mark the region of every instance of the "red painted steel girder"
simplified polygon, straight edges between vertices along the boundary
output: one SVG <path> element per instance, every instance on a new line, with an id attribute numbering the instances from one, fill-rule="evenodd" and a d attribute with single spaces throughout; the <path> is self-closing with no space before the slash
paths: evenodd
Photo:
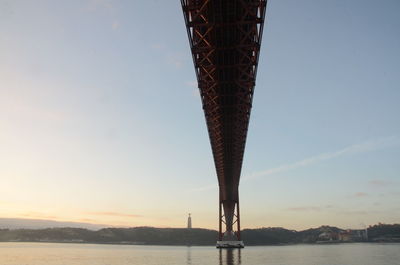
<path id="1" fill-rule="evenodd" d="M 235 204 L 239 201 L 238 188 L 247 134 L 256 75 L 267 0 L 181 0 L 186 25 L 198 83 L 210 139 L 220 190 L 220 200 L 224 207 L 225 219 L 228 231 L 232 231 Z"/>

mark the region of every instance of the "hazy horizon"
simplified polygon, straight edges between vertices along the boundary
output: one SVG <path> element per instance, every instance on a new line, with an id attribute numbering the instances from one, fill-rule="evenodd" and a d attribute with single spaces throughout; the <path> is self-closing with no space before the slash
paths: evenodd
<path id="1" fill-rule="evenodd" d="M 139 226 L 115 226 L 106 224 L 102 224 L 79 222 L 74 222 L 40 219 L 16 218 L 0 218 L 0 229 L 37 229 L 60 228 L 84 228 L 90 230 L 97 230 L 105 228 L 128 228 L 143 227 L 166 228 L 186 228 L 188 227 L 184 224 L 177 226 L 172 227 L 168 226 L 145 226 L 147 225 Z M 300 231 L 305 230 L 312 228 L 318 228 L 324 226 L 329 226 L 334 227 L 330 224 L 320 224 L 322 225 L 300 229 L 291 229 L 290 227 L 274 226 L 275 227 L 267 226 L 254 227 L 250 228 L 244 227 L 241 229 L 249 229 L 272 228 L 284 228 L 284 229 Z M 378 225 L 379 223 L 375 224 L 367 224 L 363 227 L 337 227 L 343 229 L 363 229 L 369 226 Z M 209 229 L 217 231 L 216 229 L 211 228 L 207 228 L 194 226 L 193 229 Z"/>

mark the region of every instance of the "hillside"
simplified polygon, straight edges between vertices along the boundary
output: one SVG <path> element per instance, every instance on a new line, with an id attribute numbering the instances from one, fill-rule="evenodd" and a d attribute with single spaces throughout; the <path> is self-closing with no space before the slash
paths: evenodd
<path id="1" fill-rule="evenodd" d="M 95 231 L 81 228 L 58 228 L 36 229 L 0 229 L 0 241 L 7 242 L 53 242 L 98 243 L 125 244 L 164 245 L 215 245 L 216 240 L 218 235 L 217 231 L 197 228 L 189 229 L 179 228 L 134 227 L 136 228 L 106 228 Z M 243 229 L 242 233 L 242 237 L 246 245 L 272 245 L 306 243 L 343 242 L 400 242 L 400 224 L 386 225 L 388 224 L 380 224 L 368 227 L 368 238 L 360 236 L 360 231 L 363 232 L 366 230 L 345 230 L 335 227 L 326 226 L 300 231 L 290 230 L 282 228 Z"/>

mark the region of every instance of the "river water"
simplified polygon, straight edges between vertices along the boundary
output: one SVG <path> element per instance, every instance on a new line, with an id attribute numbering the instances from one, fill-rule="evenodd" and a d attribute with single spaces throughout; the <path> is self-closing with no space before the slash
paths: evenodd
<path id="1" fill-rule="evenodd" d="M 361 265 L 400 265 L 400 244 L 374 244 L 364 243 L 325 245 L 303 245 L 248 247 L 240 250 L 219 250 L 213 247 L 191 247 L 157 246 L 109 245 L 87 244 L 32 243 L 0 243 L 0 265 L 137 265 L 240 265 Z"/>

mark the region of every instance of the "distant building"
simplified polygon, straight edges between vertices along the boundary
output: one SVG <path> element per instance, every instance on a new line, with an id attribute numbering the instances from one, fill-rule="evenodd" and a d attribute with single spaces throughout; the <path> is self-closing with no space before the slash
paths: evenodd
<path id="1" fill-rule="evenodd" d="M 191 216 L 190 212 L 188 217 L 187 224 L 187 228 L 190 229 L 192 228 L 192 223 Z"/>
<path id="2" fill-rule="evenodd" d="M 348 230 L 340 232 L 339 235 L 339 240 L 345 242 L 357 242 L 368 241 L 368 234 L 367 229 L 363 230 L 356 230 L 348 229 Z"/>
<path id="3" fill-rule="evenodd" d="M 339 240 L 345 242 L 350 242 L 352 240 L 351 235 L 351 234 L 350 230 L 345 230 L 347 231 L 343 231 L 339 233 Z"/>
<path id="4" fill-rule="evenodd" d="M 334 237 L 334 233 L 330 232 L 324 232 L 318 235 L 318 241 L 330 241 L 334 240 L 333 237 Z"/>

